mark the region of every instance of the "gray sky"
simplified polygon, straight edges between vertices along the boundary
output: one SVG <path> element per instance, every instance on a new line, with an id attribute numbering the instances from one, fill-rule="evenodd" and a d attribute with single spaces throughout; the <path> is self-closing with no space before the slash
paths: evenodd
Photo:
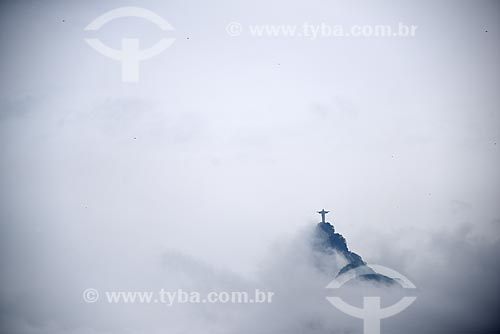
<path id="1" fill-rule="evenodd" d="M 163 254 L 174 251 L 245 278 L 255 278 L 278 242 L 295 237 L 304 227 L 314 225 L 320 217 L 314 212 L 324 207 L 333 211 L 329 219 L 347 239 L 350 247 L 370 262 L 390 265 L 418 279 L 429 265 L 447 265 L 456 248 L 467 244 L 466 267 L 478 262 L 484 248 L 496 246 L 500 221 L 499 136 L 500 79 L 499 4 L 492 1 L 468 2 L 363 2 L 217 1 L 145 1 L 137 4 L 162 16 L 176 29 L 166 35 L 176 39 L 173 45 L 157 57 L 141 62 L 139 83 L 120 82 L 120 64 L 95 52 L 82 40 L 91 35 L 118 49 L 122 36 L 139 37 L 144 47 L 154 44 L 164 34 L 152 24 L 132 17 L 112 22 L 93 34 L 82 29 L 99 15 L 111 9 L 133 4 L 120 1 L 4 1 L 0 6 L 0 73 L 0 177 L 3 292 L 4 300 L 15 300 L 24 286 L 38 288 L 29 312 L 23 306 L 2 306 L 11 313 L 36 314 L 40 324 L 54 316 L 39 311 L 46 295 L 60 294 L 61 285 L 69 295 L 93 284 L 120 285 L 120 277 L 160 264 Z M 247 25 L 325 23 L 333 25 L 404 24 L 419 26 L 413 38 L 332 38 L 254 37 L 245 29 L 240 37 L 227 36 L 226 25 L 234 21 Z M 135 285 L 146 290 L 152 283 L 138 276 Z"/>

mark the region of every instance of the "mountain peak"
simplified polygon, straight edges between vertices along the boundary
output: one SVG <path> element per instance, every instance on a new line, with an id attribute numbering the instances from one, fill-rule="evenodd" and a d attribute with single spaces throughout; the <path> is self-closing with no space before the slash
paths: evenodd
<path id="1" fill-rule="evenodd" d="M 330 251 L 336 251 L 345 257 L 348 262 L 346 266 L 350 266 L 350 268 L 346 268 L 347 270 L 341 269 L 340 274 L 350 269 L 352 269 L 359 266 L 366 265 L 361 256 L 349 250 L 347 244 L 346 239 L 340 234 L 335 232 L 335 229 L 333 225 L 327 222 L 322 222 L 317 225 L 316 229 L 316 233 L 318 238 L 319 244 L 318 242 L 319 249 L 327 252 Z"/>
<path id="2" fill-rule="evenodd" d="M 349 250 L 346 239 L 340 234 L 335 232 L 335 229 L 333 225 L 324 221 L 317 224 L 315 231 L 316 242 L 314 247 L 317 251 L 328 254 L 336 252 L 343 256 L 347 260 L 347 264 L 339 270 L 336 276 L 339 276 L 349 271 L 360 267 L 364 268 L 363 274 L 359 275 L 359 278 L 363 280 L 368 280 L 380 282 L 387 284 L 392 284 L 395 282 L 393 279 L 383 275 L 378 274 L 368 266 L 361 256 Z"/>

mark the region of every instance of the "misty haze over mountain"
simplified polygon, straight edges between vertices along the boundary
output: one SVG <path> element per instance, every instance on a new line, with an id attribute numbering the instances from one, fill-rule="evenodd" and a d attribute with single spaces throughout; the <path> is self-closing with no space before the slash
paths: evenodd
<path id="1" fill-rule="evenodd" d="M 387 305 L 412 292 L 417 300 L 400 314 L 381 321 L 381 333 L 450 334 L 500 332 L 498 316 L 500 289 L 500 184 L 499 171 L 500 107 L 500 5 L 495 1 L 374 2 L 322 1 L 143 1 L 132 5 L 119 0 L 101 1 L 24 0 L 0 2 L 0 305 L 0 334 L 243 333 L 290 334 L 363 333 L 362 321 L 341 312 L 325 299 L 337 293 L 353 305 L 361 305 L 363 294 L 380 294 Z M 159 291 L 274 291 L 272 303 L 236 304 L 106 304 L 104 291 Z M 251 36 L 249 26 L 269 24 L 320 27 L 324 24 L 347 26 L 363 25 L 418 26 L 415 36 L 378 38 Z M 97 38 L 110 47 L 120 49 L 122 38 L 138 38 L 143 49 L 166 37 L 176 39 L 166 51 L 140 63 L 140 81 L 122 83 L 120 62 L 93 50 L 84 39 Z M 340 274 L 366 265 L 383 265 L 405 275 L 417 288 L 411 292 L 382 278 L 356 280 L 336 291 L 325 287 Z M 168 21 L 174 30 L 165 31 L 143 18 L 129 17 L 110 21 L 98 31 L 83 30 L 98 16 L 117 7 L 142 6 Z M 91 287 L 102 293 L 98 302 L 86 303 L 81 294 Z M 323 224 L 317 211 L 324 208 L 331 211 Z M 235 22 L 244 30 L 234 36 Z"/>

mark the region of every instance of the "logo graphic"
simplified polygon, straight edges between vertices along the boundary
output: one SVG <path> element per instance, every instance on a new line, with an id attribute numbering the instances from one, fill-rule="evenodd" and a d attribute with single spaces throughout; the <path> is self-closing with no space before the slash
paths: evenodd
<path id="1" fill-rule="evenodd" d="M 109 47 L 96 38 L 86 38 L 85 41 L 96 51 L 105 56 L 115 60 L 121 61 L 121 74 L 123 82 L 135 82 L 139 81 L 139 62 L 151 58 L 159 54 L 173 44 L 175 38 L 163 38 L 151 47 L 143 50 L 139 49 L 139 40 L 136 38 L 123 38 L 121 42 L 121 50 L 117 50 Z M 163 31 L 171 31 L 175 29 L 164 19 L 152 11 L 143 8 L 135 7 L 120 7 L 107 12 L 98 17 L 85 27 L 84 31 L 97 31 L 103 26 L 109 22 L 118 18 L 131 17 L 143 18 L 153 23 Z"/>
<path id="2" fill-rule="evenodd" d="M 405 296 L 396 303 L 389 307 L 381 308 L 381 297 L 364 297 L 363 302 L 363 308 L 356 307 L 347 303 L 339 297 L 325 297 L 331 304 L 341 311 L 349 315 L 363 320 L 364 334 L 380 334 L 380 323 L 381 319 L 387 318 L 395 315 L 401 312 L 413 303 L 417 297 L 413 296 Z M 363 274 L 363 267 L 368 270 L 371 268 L 378 273 L 394 279 L 405 289 L 416 289 L 415 285 L 407 278 L 398 272 L 383 266 L 377 265 L 367 265 L 362 267 L 358 267 L 338 277 L 328 284 L 327 288 L 337 289 L 341 287 L 349 281 Z"/>

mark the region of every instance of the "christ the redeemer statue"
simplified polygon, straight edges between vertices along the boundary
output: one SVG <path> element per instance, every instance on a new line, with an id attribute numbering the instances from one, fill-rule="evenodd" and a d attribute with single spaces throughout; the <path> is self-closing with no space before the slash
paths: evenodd
<path id="1" fill-rule="evenodd" d="M 322 223 L 326 223 L 325 218 L 326 214 L 330 212 L 329 211 L 325 211 L 323 208 L 322 210 L 317 212 L 317 213 L 321 214 L 322 218 Z"/>

